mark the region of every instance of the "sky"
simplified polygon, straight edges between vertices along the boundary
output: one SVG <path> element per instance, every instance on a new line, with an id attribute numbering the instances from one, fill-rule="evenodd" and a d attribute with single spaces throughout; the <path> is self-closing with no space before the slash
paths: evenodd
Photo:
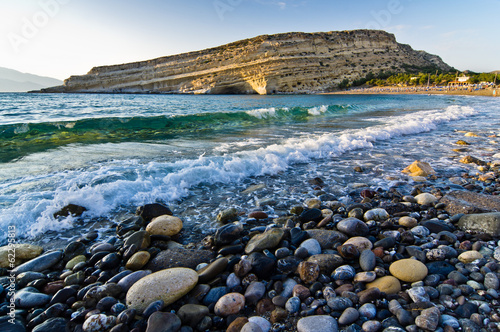
<path id="1" fill-rule="evenodd" d="M 411 45 L 415 49 L 439 55 L 445 62 L 461 71 L 466 70 L 485 72 L 500 70 L 500 0 L 481 0 L 477 2 L 456 0 L 292 0 L 0 0 L 0 66 L 38 75 L 64 79 L 72 75 L 86 74 L 93 66 L 110 65 L 143 60 L 213 47 L 235 41 L 260 35 L 295 31 L 312 32 L 364 29 L 379 29 L 394 33 L 398 42 Z"/>

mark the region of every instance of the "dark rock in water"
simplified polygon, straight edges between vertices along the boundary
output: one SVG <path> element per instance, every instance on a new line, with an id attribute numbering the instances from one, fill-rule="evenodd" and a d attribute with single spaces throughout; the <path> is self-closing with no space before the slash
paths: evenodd
<path id="1" fill-rule="evenodd" d="M 141 216 L 135 215 L 133 215 L 119 222 L 116 228 L 116 233 L 121 236 L 125 234 L 130 231 L 136 231 L 140 230 L 141 227 L 144 226 L 144 220 Z"/>
<path id="2" fill-rule="evenodd" d="M 121 261 L 119 256 L 115 253 L 110 253 L 103 257 L 99 263 L 98 262 L 98 267 L 103 270 L 108 270 L 113 269 L 119 266 L 120 262 Z"/>
<path id="3" fill-rule="evenodd" d="M 432 233 L 439 233 L 443 231 L 453 232 L 456 229 L 451 225 L 447 224 L 441 221 L 435 220 L 428 220 L 420 223 L 420 225 L 426 227 Z"/>
<path id="4" fill-rule="evenodd" d="M 337 228 L 339 231 L 344 233 L 350 236 L 364 236 L 368 235 L 369 231 L 369 229 L 366 223 L 356 218 L 348 218 L 341 221 L 337 224 Z"/>
<path id="5" fill-rule="evenodd" d="M 86 253 L 86 247 L 84 243 L 76 241 L 69 243 L 64 250 L 64 262 L 67 262 L 73 258 L 80 255 L 85 255 Z"/>
<path id="6" fill-rule="evenodd" d="M 449 263 L 445 261 L 434 261 L 436 262 L 431 262 L 426 264 L 428 270 L 428 274 L 440 274 L 446 276 L 451 272 L 455 270 L 455 267 Z"/>
<path id="7" fill-rule="evenodd" d="M 124 243 L 124 247 L 130 246 L 131 245 L 135 245 L 138 249 L 143 249 L 147 248 L 150 244 L 151 240 L 149 233 L 145 231 L 138 231 L 127 237 Z"/>
<path id="8" fill-rule="evenodd" d="M 322 212 L 320 209 L 312 208 L 314 209 L 309 209 L 304 211 L 300 214 L 299 219 L 302 223 L 305 223 L 311 221 L 315 221 L 317 222 L 321 220 L 322 218 Z"/>
<path id="9" fill-rule="evenodd" d="M 146 268 L 151 270 L 154 272 L 165 269 L 169 268 L 178 267 L 184 267 L 194 269 L 198 265 L 202 263 L 206 263 L 214 258 L 213 252 L 206 250 L 186 249 L 180 248 L 175 249 L 168 249 L 161 252 L 146 265 Z"/>
<path id="10" fill-rule="evenodd" d="M 62 251 L 53 251 L 44 254 L 33 259 L 19 266 L 12 270 L 12 273 L 17 274 L 30 271 L 36 272 L 40 272 L 50 268 L 51 267 L 56 264 L 61 260 L 63 255 Z"/>
<path id="11" fill-rule="evenodd" d="M 495 196 L 476 193 L 468 191 L 451 191 L 442 198 L 439 202 L 446 204 L 445 210 L 451 215 L 462 213 L 467 214 L 490 212 L 500 212 L 500 198 Z"/>
<path id="12" fill-rule="evenodd" d="M 82 215 L 87 209 L 84 207 L 73 204 L 69 204 L 67 205 L 57 212 L 53 214 L 54 218 L 63 217 L 73 216 L 77 217 Z"/>
<path id="13" fill-rule="evenodd" d="M 207 306 L 192 304 L 186 304 L 179 309 L 177 313 L 178 316 L 181 320 L 184 325 L 190 326 L 194 328 L 201 320 L 201 319 L 209 314 L 209 310 Z"/>
<path id="14" fill-rule="evenodd" d="M 500 212 L 490 212 L 492 213 L 473 214 L 465 215 L 461 217 L 458 223 L 459 228 L 465 231 L 473 231 L 480 232 L 488 234 L 492 236 L 500 236 Z"/>
<path id="15" fill-rule="evenodd" d="M 220 246 L 232 243 L 233 242 L 238 239 L 240 235 L 243 230 L 243 227 L 238 223 L 233 223 L 222 226 L 218 229 L 217 230 L 214 237 L 215 243 L 215 245 Z"/>
<path id="16" fill-rule="evenodd" d="M 50 318 L 43 323 L 39 325 L 38 325 L 31 331 L 34 332 L 66 332 L 67 320 L 63 318 Z"/>
<path id="17" fill-rule="evenodd" d="M 252 253 L 247 258 L 251 263 L 252 267 L 252 271 L 256 274 L 259 279 L 268 279 L 272 275 L 274 267 L 276 262 L 271 258 L 268 257 L 261 253 Z"/>
<path id="18" fill-rule="evenodd" d="M 153 204 L 148 204 L 138 207 L 136 211 L 136 214 L 140 216 L 145 220 L 143 221 L 149 222 L 154 218 L 163 215 L 173 215 L 173 212 L 167 207 L 161 204 L 157 203 L 151 203 Z"/>

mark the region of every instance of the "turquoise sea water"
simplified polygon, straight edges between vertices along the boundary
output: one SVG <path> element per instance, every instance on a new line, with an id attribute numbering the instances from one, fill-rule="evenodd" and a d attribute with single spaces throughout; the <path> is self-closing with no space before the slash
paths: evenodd
<path id="1" fill-rule="evenodd" d="M 0 94 L 0 233 L 0 243 L 6 242 L 7 225 L 15 225 L 18 237 L 70 238 L 83 229 L 111 224 L 143 203 L 161 202 L 170 206 L 185 222 L 185 228 L 200 234 L 211 230 L 218 210 L 230 206 L 239 206 L 243 210 L 259 207 L 273 214 L 313 193 L 303 187 L 308 178 L 321 177 L 327 182 L 329 192 L 346 201 L 353 184 L 361 182 L 374 188 L 392 186 L 394 177 L 403 177 L 399 171 L 415 159 L 427 160 L 440 172 L 448 176 L 472 169 L 457 167 L 455 160 L 461 155 L 452 151 L 451 143 L 464 137 L 462 130 L 479 132 L 480 137 L 471 138 L 475 155 L 492 157 L 498 152 L 496 143 L 500 117 L 500 99 L 479 97 L 380 95 L 213 96 L 153 95 L 37 94 Z M 82 205 L 88 209 L 82 218 L 54 219 L 53 214 L 68 203 Z M 266 184 L 265 188 L 249 194 L 241 192 L 251 184 Z M 360 165 L 367 170 L 363 173 L 354 173 L 351 168 Z"/>

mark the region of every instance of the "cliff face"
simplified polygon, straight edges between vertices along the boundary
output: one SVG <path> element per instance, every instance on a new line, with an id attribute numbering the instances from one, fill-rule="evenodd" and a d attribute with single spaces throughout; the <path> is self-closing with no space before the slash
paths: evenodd
<path id="1" fill-rule="evenodd" d="M 394 36 L 383 31 L 367 30 L 315 33 L 288 33 L 272 35 L 264 35 L 209 49 L 132 63 L 109 66 L 95 67 L 86 75 L 69 77 L 62 86 L 42 90 L 47 92 L 144 93 L 242 94 L 309 93 L 331 91 L 344 79 L 353 80 L 363 77 L 370 72 L 375 74 L 381 71 L 403 71 L 405 66 L 432 66 L 445 70 L 451 68 L 438 57 L 422 51 L 415 51 L 410 46 L 397 43 Z"/>

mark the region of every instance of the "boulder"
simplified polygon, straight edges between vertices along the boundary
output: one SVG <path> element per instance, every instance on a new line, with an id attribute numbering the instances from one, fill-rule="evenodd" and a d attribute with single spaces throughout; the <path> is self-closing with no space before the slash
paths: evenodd
<path id="1" fill-rule="evenodd" d="M 469 214 L 491 212 L 500 212 L 500 197 L 465 191 L 460 191 L 452 191 L 445 195 L 439 202 L 446 205 L 445 210 L 451 215 L 462 213 Z"/>

